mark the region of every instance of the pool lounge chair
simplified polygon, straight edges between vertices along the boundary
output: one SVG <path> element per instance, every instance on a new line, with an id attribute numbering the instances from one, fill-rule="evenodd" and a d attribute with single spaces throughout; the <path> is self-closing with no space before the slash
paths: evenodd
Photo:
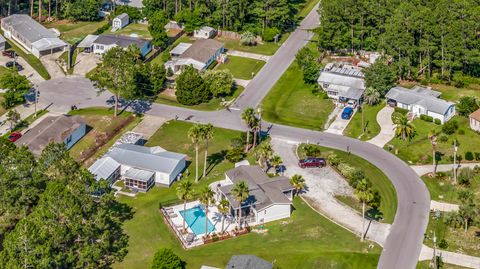
<path id="1" fill-rule="evenodd" d="M 186 241 L 190 244 L 194 241 L 195 237 L 196 236 L 192 233 L 189 233 L 186 237 Z"/>
<path id="2" fill-rule="evenodd" d="M 178 215 L 174 213 L 170 213 L 168 214 L 171 219 L 178 217 Z"/>

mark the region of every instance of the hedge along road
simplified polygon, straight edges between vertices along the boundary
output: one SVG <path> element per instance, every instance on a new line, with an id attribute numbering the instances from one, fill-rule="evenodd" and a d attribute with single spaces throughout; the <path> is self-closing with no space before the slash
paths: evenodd
<path id="1" fill-rule="evenodd" d="M 384 269 L 404 269 L 415 268 L 420 254 L 424 233 L 427 226 L 430 200 L 428 190 L 415 172 L 402 161 L 391 154 L 369 143 L 338 135 L 330 134 L 263 122 L 264 131 L 268 126 L 271 135 L 298 142 L 304 142 L 308 141 L 323 146 L 346 151 L 348 146 L 349 151 L 367 160 L 383 171 L 392 182 L 397 192 L 398 203 L 397 212 L 379 261 L 378 268 Z M 301 27 L 294 32 L 246 88 L 243 95 L 236 104 L 237 108 L 256 107 L 272 87 L 294 59 L 296 52 L 311 39 L 311 33 L 302 29 L 311 29 L 318 25 L 318 15 L 315 7 L 302 22 Z M 111 95 L 106 93 L 97 96 L 93 85 L 88 79 L 81 77 L 67 77 L 60 80 L 54 79 L 39 84 L 39 90 L 43 93 L 40 102 L 53 103 L 49 110 L 61 112 L 66 112 L 71 105 L 76 105 L 80 108 L 92 106 L 111 106 Z M 241 110 L 227 110 L 208 112 L 159 104 L 141 104 L 137 102 L 135 106 L 143 108 L 146 114 L 200 123 L 211 123 L 219 127 L 241 130 L 245 130 L 245 125 L 241 119 Z"/>

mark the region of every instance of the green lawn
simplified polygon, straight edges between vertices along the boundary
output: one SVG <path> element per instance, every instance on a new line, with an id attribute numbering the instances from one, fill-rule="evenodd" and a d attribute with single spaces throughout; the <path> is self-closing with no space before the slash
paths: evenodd
<path id="1" fill-rule="evenodd" d="M 46 24 L 45 23 L 45 27 L 50 28 L 55 28 L 60 31 L 61 34 L 60 38 L 65 41 L 71 44 L 75 44 L 75 43 L 80 41 L 84 38 L 89 34 L 93 34 L 97 29 L 103 26 L 108 22 L 104 21 L 83 21 L 73 22 L 62 20 L 63 21 L 58 21 Z"/>
<path id="2" fill-rule="evenodd" d="M 266 120 L 271 122 L 303 128 L 317 130 L 322 130 L 329 115 L 334 110 L 334 105 L 331 100 L 327 99 L 326 95 L 322 93 L 318 96 L 311 92 L 317 86 L 305 84 L 303 80 L 302 72 L 298 66 L 294 61 L 262 101 L 262 116 Z"/>
<path id="3" fill-rule="evenodd" d="M 6 114 L 6 110 L 1 103 L 2 103 L 4 99 L 3 97 L 3 93 L 0 93 L 0 116 L 4 114 L 5 112 Z"/>
<path id="4" fill-rule="evenodd" d="M 241 57 L 232 56 L 228 56 L 228 59 L 226 63 L 217 65 L 216 70 L 223 70 L 227 69 L 231 72 L 234 78 L 243 79 L 248 80 L 253 79 L 252 72 L 254 76 L 258 73 L 265 64 L 264 61 L 247 58 Z"/>
<path id="5" fill-rule="evenodd" d="M 120 196 L 119 200 L 133 207 L 135 217 L 125 223 L 124 228 L 130 237 L 128 253 L 123 262 L 115 264 L 113 268 L 149 268 L 154 253 L 161 247 L 171 248 L 187 262 L 187 268 L 199 269 L 201 265 L 209 265 L 223 268 L 233 254 L 254 254 L 270 261 L 276 260 L 276 264 L 282 268 L 375 268 L 379 257 L 380 249 L 377 245 L 372 249 L 368 249 L 369 242 L 361 243 L 355 235 L 337 226 L 313 211 L 301 200 L 296 198 L 294 202 L 295 209 L 291 218 L 266 224 L 267 233 L 262 235 L 255 233 L 251 233 L 240 237 L 187 250 L 183 249 L 174 235 L 165 224 L 162 216 L 158 210 L 159 203 L 166 202 L 172 202 L 176 199 L 175 184 L 169 188 L 155 187 L 145 194 L 140 194 L 135 198 Z M 171 121 L 163 125 L 152 137 L 148 142 L 146 146 L 154 146 L 158 145 L 166 149 L 187 154 L 190 160 L 194 158 L 194 147 L 187 135 L 188 130 L 193 124 L 179 121 Z M 209 149 L 211 159 L 217 160 L 207 177 L 200 180 L 195 187 L 199 188 L 214 181 L 223 179 L 225 171 L 234 167 L 231 163 L 222 160 L 223 151 L 229 147 L 231 138 L 240 137 L 240 132 L 226 129 L 216 128 Z M 188 178 L 194 178 L 194 164 L 190 164 Z M 200 150 L 200 163 L 203 163 L 203 144 Z"/>
<path id="6" fill-rule="evenodd" d="M 129 112 L 123 112 L 116 117 L 113 116 L 113 109 L 93 107 L 91 108 L 81 109 L 69 112 L 69 114 L 82 116 L 90 129 L 87 134 L 70 149 L 70 155 L 76 160 L 80 162 L 85 162 L 86 166 L 89 166 L 97 158 L 104 154 L 122 134 L 136 126 L 141 121 L 141 117 L 133 117 L 133 114 Z M 99 146 L 95 151 L 91 157 L 89 151 L 97 146 Z M 111 137 L 111 139 L 105 140 L 105 137 Z"/>
<path id="7" fill-rule="evenodd" d="M 220 37 L 215 38 L 219 41 L 225 44 L 225 48 L 230 50 L 234 50 L 247 52 L 260 54 L 267 55 L 272 55 L 276 52 L 283 42 L 285 42 L 289 35 L 289 33 L 284 33 L 280 39 L 278 43 L 272 42 L 265 42 L 261 44 L 258 44 L 254 46 L 250 46 L 242 45 L 239 40 Z"/>
<path id="8" fill-rule="evenodd" d="M 443 202 L 459 204 L 458 193 L 466 187 L 457 184 L 453 184 L 454 180 L 453 175 L 453 171 L 449 172 L 438 172 L 436 177 L 432 177 L 425 175 L 421 177 L 425 183 L 430 193 L 431 199 Z M 476 174 L 470 180 L 470 185 L 465 188 L 470 189 L 475 195 L 475 199 L 480 205 L 480 174 Z"/>
<path id="9" fill-rule="evenodd" d="M 433 261 L 423 261 L 418 263 L 416 268 L 419 269 L 429 269 L 433 268 L 430 266 L 430 263 Z M 467 269 L 467 267 L 458 266 L 449 264 L 445 264 L 441 267 L 439 268 L 444 269 Z"/>
<path id="10" fill-rule="evenodd" d="M 433 90 L 441 91 L 441 98 L 450 101 L 457 102 L 461 97 L 466 96 L 475 96 L 480 99 L 480 84 L 472 84 L 466 87 L 462 88 L 458 88 L 450 85 L 442 84 L 431 84 L 427 86 L 431 86 Z M 401 85 L 407 88 L 410 88 L 414 86 L 420 84 L 413 82 L 403 82 Z"/>
<path id="11" fill-rule="evenodd" d="M 416 135 L 411 141 L 402 141 L 401 139 L 397 138 L 392 139 L 385 147 L 385 149 L 390 150 L 394 153 L 398 152 L 397 156 L 410 164 L 428 164 L 432 163 L 432 147 L 428 136 L 429 132 L 434 132 L 440 135 L 436 137 L 445 136 L 441 132 L 441 126 L 418 119 L 414 119 L 413 124 L 415 125 Z M 466 151 L 480 152 L 478 145 L 480 145 L 480 135 L 469 128 L 469 124 L 468 119 L 460 116 L 455 116 L 450 120 L 456 120 L 459 125 L 459 130 L 463 130 L 464 134 L 460 134 L 458 130 L 455 134 L 447 136 L 449 140 L 442 142 L 438 137 L 436 147 L 438 163 L 453 163 L 453 140 L 456 139 L 459 145 L 457 154 L 464 158 Z"/>
<path id="12" fill-rule="evenodd" d="M 183 105 L 176 101 L 176 97 L 171 96 L 163 93 L 160 93 L 154 102 L 163 104 L 176 106 L 193 109 L 205 111 L 213 111 L 223 109 L 226 107 L 222 103 L 222 98 L 215 98 L 211 99 L 208 103 L 204 103 L 197 105 L 189 106 Z M 241 86 L 237 86 L 231 96 L 225 97 L 225 101 L 230 101 L 235 99 L 243 92 L 244 88 Z"/>
<path id="13" fill-rule="evenodd" d="M 359 168 L 364 171 L 366 177 L 371 181 L 373 188 L 378 190 L 381 196 L 381 204 L 379 209 L 383 215 L 383 222 L 392 223 L 395 216 L 397 205 L 397 201 L 396 192 L 393 185 L 386 175 L 378 168 L 363 158 L 348 153 L 340 150 L 337 150 L 320 146 L 316 146 L 321 150 L 321 156 L 327 158 L 330 154 L 334 153 L 344 161 L 352 166 L 352 167 Z M 351 199 L 345 198 L 340 198 L 340 200 L 346 204 L 351 206 L 355 209 L 359 209 L 359 207 L 353 203 Z M 299 147 L 299 154 L 300 158 L 305 157 L 303 152 L 301 151 L 302 147 Z"/>
<path id="14" fill-rule="evenodd" d="M 148 30 L 148 25 L 144 24 L 136 23 L 131 23 L 124 28 L 116 31 L 111 34 L 120 35 L 125 35 L 129 36 L 133 34 L 134 35 L 136 35 L 141 38 L 152 39 L 152 38 L 149 31 Z M 112 29 L 110 29 L 105 32 L 111 33 L 110 30 Z"/>
<path id="15" fill-rule="evenodd" d="M 380 133 L 381 129 L 376 119 L 378 112 L 386 105 L 383 103 L 374 106 L 364 105 L 362 109 L 363 109 L 365 129 L 365 133 L 366 134 L 362 135 L 362 112 L 358 111 L 354 116 L 347 127 L 344 131 L 344 135 L 351 137 L 360 139 L 364 141 L 371 139 Z"/>
<path id="16" fill-rule="evenodd" d="M 10 39 L 7 40 L 9 50 L 14 50 L 16 54 L 21 57 L 34 69 L 38 72 L 40 76 L 46 80 L 50 79 L 50 76 L 48 72 L 39 59 L 32 54 L 30 54 L 26 52 L 21 48 L 20 48 L 18 44 Z M 3 30 L 2 33 L 3 35 Z"/>

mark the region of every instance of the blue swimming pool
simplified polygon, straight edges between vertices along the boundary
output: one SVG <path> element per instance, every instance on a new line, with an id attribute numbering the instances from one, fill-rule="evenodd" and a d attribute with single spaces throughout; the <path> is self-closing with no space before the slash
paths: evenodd
<path id="1" fill-rule="evenodd" d="M 205 222 L 207 217 L 206 216 L 205 212 L 200 206 L 196 206 L 196 207 L 191 208 L 184 211 L 180 211 L 181 216 L 183 217 L 188 225 L 191 229 L 197 236 L 205 233 Z M 209 233 L 215 230 L 214 226 L 208 218 L 207 223 L 207 228 Z"/>

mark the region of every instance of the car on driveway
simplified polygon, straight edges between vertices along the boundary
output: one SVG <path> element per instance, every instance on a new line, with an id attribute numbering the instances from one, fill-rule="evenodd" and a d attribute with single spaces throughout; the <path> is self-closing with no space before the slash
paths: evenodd
<path id="1" fill-rule="evenodd" d="M 23 70 L 23 66 L 18 63 L 19 62 L 12 61 L 7 62 L 5 65 L 7 68 L 13 68 L 15 66 L 18 71 L 22 71 Z"/>
<path id="2" fill-rule="evenodd" d="M 298 164 L 300 168 L 313 168 L 324 167 L 326 164 L 326 160 L 323 158 L 319 158 L 307 157 L 307 158 L 299 160 L 299 162 Z"/>
<path id="3" fill-rule="evenodd" d="M 8 140 L 11 142 L 14 142 L 18 140 L 21 136 L 22 138 L 22 134 L 19 132 L 13 132 L 8 136 Z"/>
<path id="4" fill-rule="evenodd" d="M 345 120 L 349 120 L 353 114 L 353 108 L 349 107 L 345 107 L 342 113 L 341 117 Z"/>
<path id="5" fill-rule="evenodd" d="M 2 55 L 10 58 L 14 58 L 15 56 L 15 52 L 13 51 L 2 51 Z"/>

